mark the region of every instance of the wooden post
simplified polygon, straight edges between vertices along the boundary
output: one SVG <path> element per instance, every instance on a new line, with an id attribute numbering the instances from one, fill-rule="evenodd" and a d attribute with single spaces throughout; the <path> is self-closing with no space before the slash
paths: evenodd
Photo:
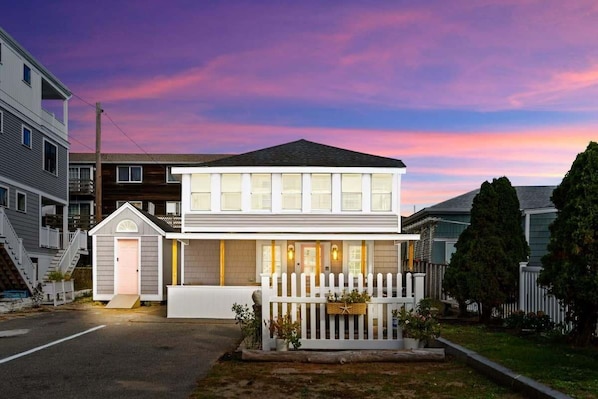
<path id="1" fill-rule="evenodd" d="M 101 113 L 104 111 L 101 109 L 101 105 L 98 101 L 96 104 L 96 159 L 95 186 L 95 224 L 99 223 L 102 219 L 102 174 L 101 151 Z"/>
<path id="2" fill-rule="evenodd" d="M 220 286 L 224 286 L 225 278 L 224 280 L 225 264 L 225 242 L 224 240 L 220 240 Z"/>
<path id="3" fill-rule="evenodd" d="M 271 240 L 271 266 L 270 275 L 272 275 L 276 270 L 276 263 L 275 265 L 276 259 L 276 249 L 275 240 Z"/>
<path id="4" fill-rule="evenodd" d="M 319 285 L 319 277 L 321 270 L 321 245 L 319 240 L 317 240 L 316 243 L 316 272 L 315 270 L 316 278 L 316 285 L 320 286 Z"/>
<path id="5" fill-rule="evenodd" d="M 411 272 L 413 271 L 414 261 L 414 241 L 409 241 L 408 244 L 408 271 Z"/>
<path id="6" fill-rule="evenodd" d="M 176 240 L 172 240 L 172 280 L 171 284 L 176 287 L 178 280 L 177 267 L 178 259 L 177 246 L 177 242 Z"/>

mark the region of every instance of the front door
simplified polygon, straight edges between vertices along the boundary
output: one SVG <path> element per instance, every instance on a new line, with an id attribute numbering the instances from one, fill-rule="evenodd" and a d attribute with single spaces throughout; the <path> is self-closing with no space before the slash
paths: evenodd
<path id="1" fill-rule="evenodd" d="M 138 275 L 139 264 L 138 241 L 137 239 L 117 239 L 116 278 L 116 294 L 139 294 L 138 286 L 139 282 Z"/>

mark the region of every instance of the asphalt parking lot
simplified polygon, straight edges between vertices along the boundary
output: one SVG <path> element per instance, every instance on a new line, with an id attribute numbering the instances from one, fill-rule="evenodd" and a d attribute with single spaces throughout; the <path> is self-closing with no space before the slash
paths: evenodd
<path id="1" fill-rule="evenodd" d="M 234 321 L 171 319 L 165 317 L 165 306 L 142 307 L 134 310 L 113 310 L 91 305 L 80 305 L 50 311 L 24 314 L 0 315 L 0 397 L 7 398 L 185 398 L 193 391 L 197 379 L 205 375 L 211 366 L 223 353 L 234 349 L 240 340 L 240 331 Z"/>

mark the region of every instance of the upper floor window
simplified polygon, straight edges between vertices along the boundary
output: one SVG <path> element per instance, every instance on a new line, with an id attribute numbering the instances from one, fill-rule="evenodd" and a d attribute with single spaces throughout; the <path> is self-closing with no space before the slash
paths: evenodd
<path id="1" fill-rule="evenodd" d="M 117 166 L 117 183 L 142 183 L 142 166 Z"/>
<path id="2" fill-rule="evenodd" d="M 141 201 L 116 201 L 116 208 L 120 208 L 122 206 L 127 202 L 139 209 L 142 209 L 143 205 L 143 202 Z"/>
<path id="3" fill-rule="evenodd" d="M 341 184 L 342 188 L 342 211 L 358 211 L 362 209 L 362 174 L 342 174 Z"/>
<path id="4" fill-rule="evenodd" d="M 252 209 L 257 210 L 271 210 L 271 174 L 251 174 L 251 193 Z"/>
<path id="5" fill-rule="evenodd" d="M 207 211 L 211 210 L 211 174 L 192 174 L 191 179 L 191 210 Z"/>
<path id="6" fill-rule="evenodd" d="M 302 210 L 302 182 L 300 174 L 282 174 L 282 210 Z"/>
<path id="7" fill-rule="evenodd" d="M 311 206 L 312 210 L 331 210 L 331 174 L 311 174 Z"/>
<path id="8" fill-rule="evenodd" d="M 31 85 L 31 69 L 28 65 L 24 64 L 23 65 L 23 81 L 29 85 Z"/>
<path id="9" fill-rule="evenodd" d="M 44 170 L 53 174 L 57 175 L 57 146 L 48 141 L 44 140 L 44 155 L 43 153 Z"/>
<path id="10" fill-rule="evenodd" d="M 9 195 L 8 188 L 6 187 L 0 186 L 0 206 L 5 207 L 9 207 L 9 198 L 8 193 Z"/>
<path id="11" fill-rule="evenodd" d="M 229 211 L 236 210 L 241 210 L 241 174 L 222 174 L 221 179 L 221 210 Z"/>
<path id="12" fill-rule="evenodd" d="M 171 166 L 167 166 L 166 171 L 166 182 L 169 183 L 180 183 L 180 181 L 178 177 L 172 174 L 172 168 Z"/>
<path id="13" fill-rule="evenodd" d="M 32 148 L 32 134 L 31 129 L 23 125 L 22 128 L 22 144 L 29 148 Z"/>
<path id="14" fill-rule="evenodd" d="M 16 207 L 17 211 L 26 213 L 26 194 L 21 192 L 18 192 L 17 190 L 17 205 Z"/>
<path id="15" fill-rule="evenodd" d="M 371 185 L 371 207 L 372 211 L 391 211 L 392 209 L 391 203 L 392 199 L 392 174 L 372 174 Z"/>
<path id="16" fill-rule="evenodd" d="M 166 214 L 169 215 L 173 215 L 180 216 L 181 214 L 181 202 L 179 201 L 167 201 L 166 204 Z"/>

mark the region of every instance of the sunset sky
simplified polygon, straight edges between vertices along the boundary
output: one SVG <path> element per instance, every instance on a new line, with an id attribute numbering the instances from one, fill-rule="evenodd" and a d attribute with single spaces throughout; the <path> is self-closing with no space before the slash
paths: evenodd
<path id="1" fill-rule="evenodd" d="M 69 111 L 71 152 L 93 152 L 95 147 L 94 109 L 90 104 L 100 101 L 104 109 L 102 151 L 142 153 L 118 128 L 148 153 L 239 153 L 302 139 L 403 160 L 407 166 L 402 193 L 403 215 L 479 187 L 483 181 L 506 175 L 514 185 L 556 185 L 561 181 L 577 154 L 598 138 L 598 3 L 594 1 L 511 0 L 451 1 L 153 1 L 47 1 L 5 1 L 0 8 L 0 25 L 74 92 Z"/>

